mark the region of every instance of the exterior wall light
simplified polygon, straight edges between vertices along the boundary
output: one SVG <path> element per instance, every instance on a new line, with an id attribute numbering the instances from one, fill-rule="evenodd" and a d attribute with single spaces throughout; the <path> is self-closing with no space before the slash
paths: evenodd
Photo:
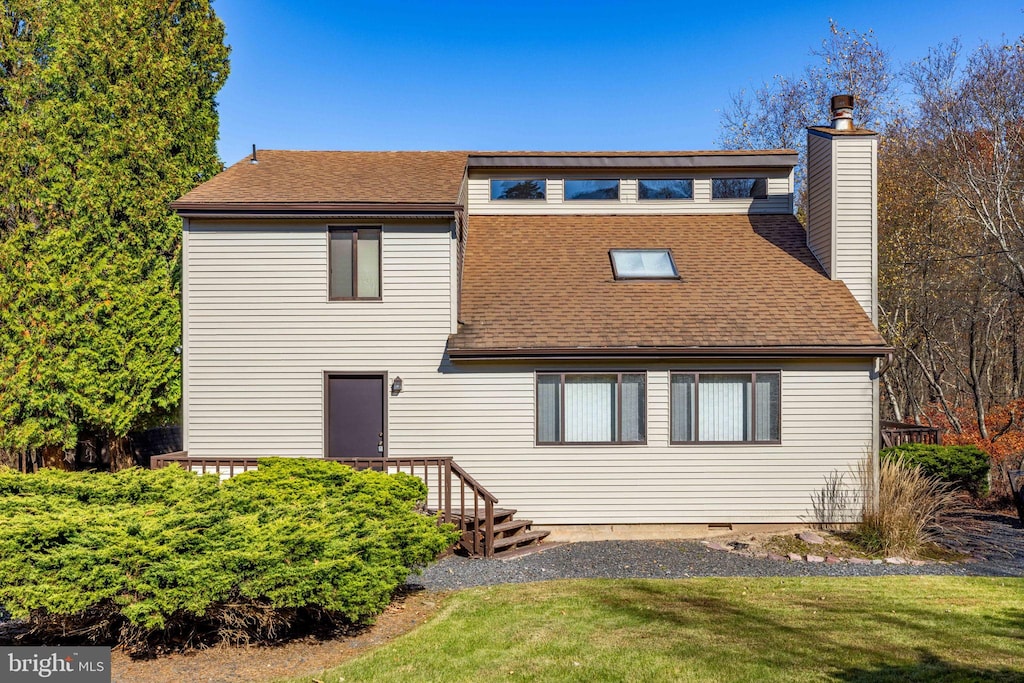
<path id="1" fill-rule="evenodd" d="M 391 395 L 396 396 L 401 392 L 403 388 L 403 381 L 400 376 L 396 376 L 391 385 Z"/>

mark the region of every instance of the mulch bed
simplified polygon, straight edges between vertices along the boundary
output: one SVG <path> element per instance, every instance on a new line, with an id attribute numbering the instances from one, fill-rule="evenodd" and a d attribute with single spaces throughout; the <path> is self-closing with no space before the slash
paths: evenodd
<path id="1" fill-rule="evenodd" d="M 220 646 L 169 655 L 149 660 L 134 660 L 118 650 L 112 653 L 112 683 L 177 683 L 202 681 L 208 683 L 250 683 L 275 680 L 287 677 L 314 676 L 325 669 L 331 668 L 410 631 L 423 623 L 436 611 L 444 595 L 420 590 L 405 590 L 377 619 L 375 624 L 353 633 L 326 638 L 309 637 L 271 646 L 232 647 Z"/>

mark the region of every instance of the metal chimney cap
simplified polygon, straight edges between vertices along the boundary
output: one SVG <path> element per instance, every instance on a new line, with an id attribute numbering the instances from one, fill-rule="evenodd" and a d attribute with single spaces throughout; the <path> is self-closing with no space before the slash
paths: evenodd
<path id="1" fill-rule="evenodd" d="M 847 94 L 841 94 L 831 97 L 831 116 L 833 129 L 840 130 L 853 130 L 853 116 L 854 96 Z"/>
<path id="2" fill-rule="evenodd" d="M 840 109 L 852 109 L 854 106 L 854 96 L 849 94 L 840 94 L 832 97 L 831 100 L 831 109 L 834 111 Z"/>

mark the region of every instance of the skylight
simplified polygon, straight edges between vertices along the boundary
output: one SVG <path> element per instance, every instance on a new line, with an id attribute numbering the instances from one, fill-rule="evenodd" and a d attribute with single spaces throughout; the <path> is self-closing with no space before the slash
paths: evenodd
<path id="1" fill-rule="evenodd" d="M 614 277 L 618 279 L 678 279 L 679 275 L 669 249 L 611 249 L 610 254 Z"/>

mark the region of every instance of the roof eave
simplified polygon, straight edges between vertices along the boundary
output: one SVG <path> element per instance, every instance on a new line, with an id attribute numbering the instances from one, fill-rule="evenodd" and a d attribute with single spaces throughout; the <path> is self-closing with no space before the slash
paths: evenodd
<path id="1" fill-rule="evenodd" d="M 792 168 L 798 163 L 796 152 L 780 151 L 764 154 L 717 154 L 629 156 L 561 156 L 525 155 L 521 156 L 501 155 L 470 155 L 467 162 L 467 170 L 485 169 L 489 170 L 522 168 L 595 169 L 639 169 L 730 168 Z"/>
<path id="2" fill-rule="evenodd" d="M 463 205 L 452 203 L 395 203 L 373 202 L 356 203 L 304 202 L 192 202 L 179 200 L 170 205 L 181 217 L 196 218 L 271 218 L 332 217 L 358 217 L 380 215 L 418 217 L 449 217 L 463 210 Z"/>
<path id="3" fill-rule="evenodd" d="M 740 359 L 803 358 L 872 358 L 883 357 L 893 352 L 893 347 L 881 345 L 861 345 L 857 346 L 731 346 L 709 347 L 641 347 L 585 348 L 562 347 L 530 348 L 479 348 L 469 349 L 449 348 L 448 355 L 454 361 L 499 360 L 567 360 L 640 359 Z"/>

